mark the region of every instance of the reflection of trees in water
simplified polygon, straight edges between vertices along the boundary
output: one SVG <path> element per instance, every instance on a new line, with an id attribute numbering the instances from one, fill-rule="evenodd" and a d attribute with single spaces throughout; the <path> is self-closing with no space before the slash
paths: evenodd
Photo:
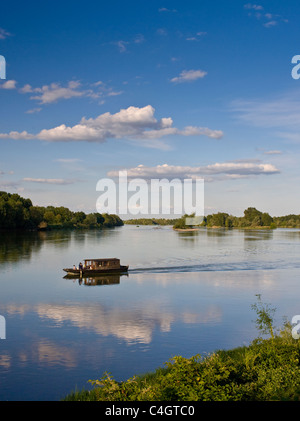
<path id="1" fill-rule="evenodd" d="M 55 245 L 56 248 L 66 248 L 68 247 L 71 240 L 72 232 L 71 230 L 54 230 L 52 231 L 43 231 L 39 232 L 39 233 L 44 241 L 47 241 L 47 244 L 51 244 Z"/>
<path id="2" fill-rule="evenodd" d="M 33 253 L 37 253 L 40 252 L 44 244 L 56 246 L 54 248 L 64 248 L 68 247 L 71 237 L 71 232 L 65 231 L 52 231 L 46 232 L 42 231 L 36 232 L 25 232 L 15 231 L 2 231 L 0 234 L 0 264 L 11 262 L 17 262 L 20 260 L 30 260 Z"/>
<path id="3" fill-rule="evenodd" d="M 244 230 L 244 241 L 259 240 L 271 240 L 273 237 L 273 230 L 266 230 L 260 229 L 262 230 Z"/>
<path id="4" fill-rule="evenodd" d="M 83 247 L 86 242 L 87 241 L 97 243 L 97 242 L 113 235 L 119 235 L 120 233 L 119 228 L 117 227 L 112 227 L 114 228 L 96 229 L 92 229 L 84 230 L 86 229 L 70 231 L 72 232 L 72 242 L 76 245 L 82 247 Z"/>
<path id="5" fill-rule="evenodd" d="M 258 255 L 258 254 L 265 255 L 270 251 L 271 245 L 268 240 L 273 240 L 273 230 L 244 230 L 244 250 L 247 254 Z"/>
<path id="6" fill-rule="evenodd" d="M 14 231 L 8 232 L 1 232 L 0 239 L 0 264 L 8 262 L 16 262 L 22 259 L 29 260 L 33 252 L 37 253 L 40 251 L 43 243 L 43 239 L 41 238 L 40 233 L 34 232 L 21 233 Z"/>
<path id="7" fill-rule="evenodd" d="M 218 238 L 222 237 L 222 238 L 230 232 L 232 232 L 232 230 L 231 229 L 221 228 L 208 228 L 207 231 L 207 236 L 210 237 L 214 237 Z"/>
<path id="8" fill-rule="evenodd" d="M 300 230 L 298 229 L 288 229 L 282 228 L 284 229 L 277 229 L 275 233 L 276 234 L 280 234 L 280 236 L 283 240 L 286 239 L 292 240 L 299 241 L 300 237 Z"/>
<path id="9" fill-rule="evenodd" d="M 16 262 L 20 260 L 30 260 L 33 253 L 37 253 L 42 249 L 43 245 L 47 245 L 47 247 L 55 247 L 56 249 L 63 250 L 67 249 L 72 243 L 81 248 L 82 248 L 87 240 L 93 240 L 95 243 L 108 237 L 115 233 L 118 235 L 118 228 L 106 229 L 84 230 L 67 230 L 31 231 L 20 231 L 16 230 L 6 231 L 0 231 L 0 265 L 9 262 Z"/>

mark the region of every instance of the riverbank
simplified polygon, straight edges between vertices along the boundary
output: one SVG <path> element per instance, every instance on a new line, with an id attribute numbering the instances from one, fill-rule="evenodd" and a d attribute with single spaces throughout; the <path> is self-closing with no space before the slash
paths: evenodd
<path id="1" fill-rule="evenodd" d="M 300 349 L 299 340 L 293 339 L 291 332 L 291 326 L 286 325 L 278 334 L 268 339 L 256 339 L 248 346 L 239 347 L 231 350 L 220 350 L 205 357 L 198 355 L 188 358 L 177 356 L 168 361 L 165 366 L 152 373 L 135 376 L 123 382 L 116 381 L 110 374 L 106 374 L 99 380 L 90 381 L 93 387 L 91 391 L 85 390 L 72 393 L 62 400 L 73 401 L 215 401 L 298 401 L 300 397 Z"/>

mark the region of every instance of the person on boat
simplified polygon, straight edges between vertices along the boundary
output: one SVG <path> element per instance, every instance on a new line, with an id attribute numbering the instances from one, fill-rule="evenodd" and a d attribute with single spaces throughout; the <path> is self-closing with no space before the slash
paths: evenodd
<path id="1" fill-rule="evenodd" d="M 79 264 L 79 270 L 82 270 L 83 268 L 83 266 L 81 262 Z"/>
<path id="2" fill-rule="evenodd" d="M 76 270 L 76 266 L 74 265 L 73 264 L 73 269 Z"/>

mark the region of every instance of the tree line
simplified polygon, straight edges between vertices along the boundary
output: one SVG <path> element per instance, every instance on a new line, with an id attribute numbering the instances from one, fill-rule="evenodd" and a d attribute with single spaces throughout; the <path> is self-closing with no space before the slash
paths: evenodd
<path id="1" fill-rule="evenodd" d="M 102 228 L 120 226 L 125 224 L 144 225 L 172 225 L 174 229 L 183 229 L 192 228 L 185 224 L 186 217 L 195 215 L 185 215 L 180 218 L 173 219 L 157 218 L 140 218 L 123 221 L 118 215 L 105 213 L 101 214 L 96 212 L 87 214 L 82 211 L 75 212 L 63 206 L 58 207 L 50 206 L 45 207 L 33 205 L 30 199 L 21 197 L 20 195 L 0 191 L 0 229 L 23 229 L 27 230 L 63 228 Z M 248 207 L 244 212 L 243 217 L 237 217 L 224 212 L 220 212 L 205 216 L 201 225 L 205 227 L 246 228 L 300 228 L 300 215 L 292 214 L 284 216 L 270 216 L 267 212 L 262 212 L 253 207 Z"/>
<path id="2" fill-rule="evenodd" d="M 124 223 L 130 225 L 172 225 L 176 223 L 177 219 L 178 218 L 173 219 L 159 218 L 135 218 L 137 219 L 124 220 Z"/>
<path id="3" fill-rule="evenodd" d="M 0 229 L 22 229 L 27 230 L 65 228 L 102 228 L 118 226 L 122 226 L 124 224 L 119 215 L 94 213 L 87 214 L 81 211 L 75 212 L 63 206 L 58 207 L 50 206 L 45 207 L 33 205 L 31 199 L 24 198 L 17 194 L 12 194 L 0 191 Z"/>
<path id="4" fill-rule="evenodd" d="M 241 217 L 237 217 L 224 212 L 220 212 L 205 216 L 201 225 L 210 228 L 214 227 L 235 228 L 268 228 L 272 229 L 279 228 L 300 228 L 300 215 L 291 214 L 291 215 L 275 217 L 270 216 L 269 213 L 262 212 L 253 207 L 250 207 L 244 210 L 244 215 Z M 185 221 L 186 217 L 195 215 L 184 215 L 176 221 L 172 228 L 177 229 L 187 229 L 192 227 L 186 225 Z"/>

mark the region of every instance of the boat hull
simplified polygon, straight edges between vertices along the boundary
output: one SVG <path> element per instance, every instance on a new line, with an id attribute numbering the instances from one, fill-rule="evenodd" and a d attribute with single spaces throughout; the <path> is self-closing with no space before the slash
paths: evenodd
<path id="1" fill-rule="evenodd" d="M 119 268 L 105 269 L 85 269 L 79 270 L 81 269 L 65 268 L 63 270 L 68 273 L 66 274 L 73 277 L 76 276 L 78 277 L 87 276 L 113 274 L 118 274 L 127 273 L 128 271 L 129 266 L 120 266 Z"/>

